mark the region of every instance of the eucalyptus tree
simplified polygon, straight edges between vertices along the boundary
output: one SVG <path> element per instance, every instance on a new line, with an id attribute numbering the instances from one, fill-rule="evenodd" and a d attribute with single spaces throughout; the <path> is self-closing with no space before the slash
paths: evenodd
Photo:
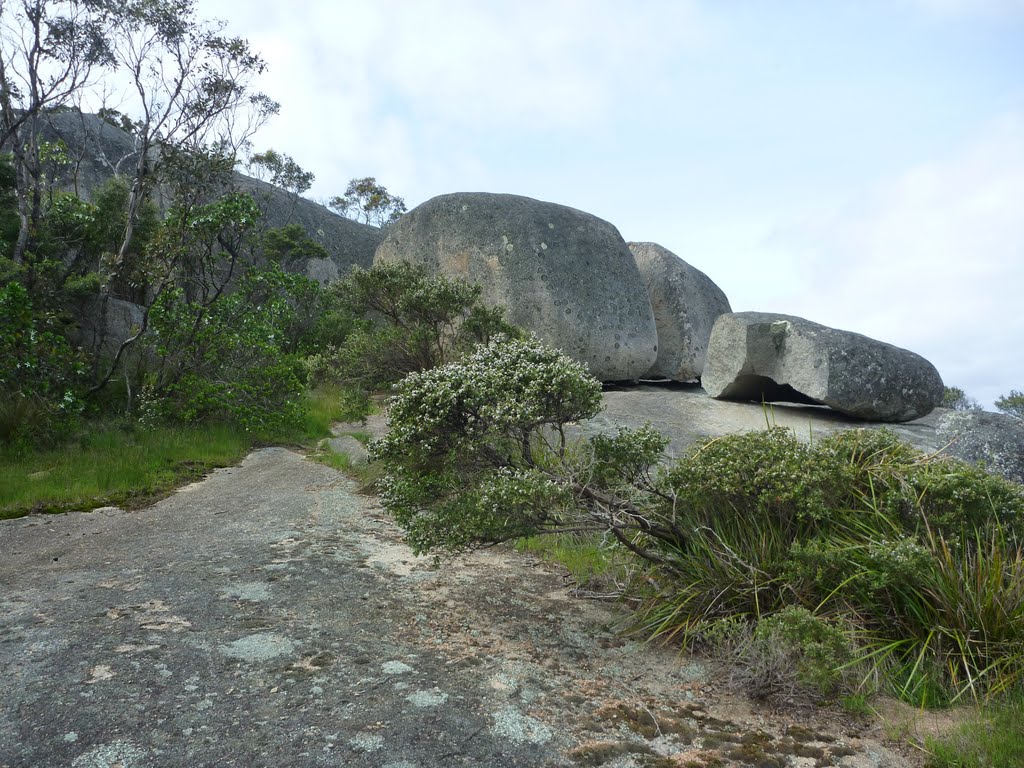
<path id="1" fill-rule="evenodd" d="M 97 73 L 114 65 L 110 34 L 112 8 L 94 0 L 0 0 L 0 147 L 8 148 L 12 155 L 16 178 L 19 231 L 10 256 L 16 264 L 22 264 L 31 245 L 32 233 L 37 230 L 42 214 L 43 145 L 40 139 L 46 113 L 73 105 L 94 81 Z"/>
<path id="2" fill-rule="evenodd" d="M 343 196 L 335 196 L 329 200 L 328 206 L 343 216 L 366 224 L 384 227 L 394 222 L 406 212 L 406 205 L 403 198 L 392 194 L 372 176 L 350 180 Z"/>
<path id="3" fill-rule="evenodd" d="M 252 135 L 279 106 L 268 97 L 252 88 L 252 80 L 265 70 L 265 63 L 244 39 L 227 35 L 225 22 L 199 18 L 194 0 L 103 0 L 113 13 L 111 55 L 129 78 L 130 108 L 135 115 L 136 160 L 127 210 L 127 225 L 114 267 L 114 282 L 130 273 L 132 265 L 125 262 L 140 207 L 150 193 L 160 170 L 165 172 L 178 204 L 188 207 L 204 204 L 203 195 L 229 178 L 240 151 Z"/>

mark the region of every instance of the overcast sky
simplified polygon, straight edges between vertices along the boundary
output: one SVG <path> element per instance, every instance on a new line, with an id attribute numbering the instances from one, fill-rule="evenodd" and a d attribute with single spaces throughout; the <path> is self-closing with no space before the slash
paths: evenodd
<path id="1" fill-rule="evenodd" d="M 342 192 L 351 177 L 373 176 L 413 207 L 435 195 L 459 191 L 515 193 L 576 207 L 613 222 L 627 240 L 658 242 L 709 275 L 726 292 L 733 309 L 788 313 L 906 347 L 933 361 L 948 385 L 960 386 L 990 409 L 993 399 L 1024 382 L 1024 0 L 373 0 L 247 0 L 198 0 L 202 14 L 227 20 L 230 30 L 249 39 L 270 65 L 259 86 L 281 103 L 281 113 L 256 137 L 256 148 L 284 151 L 318 176 L 310 196 L 321 200 Z"/>

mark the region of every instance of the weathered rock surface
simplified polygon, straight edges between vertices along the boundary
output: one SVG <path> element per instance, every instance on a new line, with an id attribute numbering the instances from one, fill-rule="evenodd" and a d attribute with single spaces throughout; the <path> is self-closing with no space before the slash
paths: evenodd
<path id="1" fill-rule="evenodd" d="M 150 508 L 127 513 L 116 508 L 0 521 L 0 766 L 7 768 L 122 766 L 246 766 L 420 768 L 718 763 L 755 741 L 775 765 L 793 765 L 794 752 L 813 750 L 823 764 L 878 768 L 911 765 L 881 748 L 881 729 L 814 718 L 812 713 L 770 711 L 722 689 L 699 662 L 675 650 L 617 636 L 608 628 L 618 617 L 611 604 L 571 599 L 559 569 L 508 548 L 491 550 L 436 566 L 430 557 L 416 558 L 371 497 L 357 495 L 342 475 L 282 448 L 253 453 L 238 467 L 219 471 Z"/>
<path id="2" fill-rule="evenodd" d="M 768 405 L 713 399 L 698 385 L 643 385 L 605 391 L 603 398 L 603 409 L 597 416 L 573 427 L 578 435 L 615 434 L 620 427 L 638 428 L 648 423 L 670 440 L 666 452 L 671 457 L 679 457 L 693 444 L 727 435 L 763 430 L 770 426 L 787 427 L 801 441 L 812 441 L 841 430 L 886 427 L 918 450 L 930 453 L 936 451 L 945 444 L 936 433 L 938 423 L 945 410 L 939 409 L 921 418 L 902 423 L 869 422 L 840 413 L 823 406 L 779 404 Z"/>
<path id="3" fill-rule="evenodd" d="M 115 355 L 122 341 L 136 333 L 141 328 L 145 312 L 144 307 L 129 301 L 107 297 L 90 299 L 84 303 L 78 315 L 79 324 L 75 334 L 75 342 L 87 349 L 106 355 Z"/>
<path id="4" fill-rule="evenodd" d="M 448 277 L 460 277 L 482 286 L 486 304 L 507 307 L 507 319 L 536 333 L 543 340 L 590 367 L 592 374 L 605 381 L 638 379 L 650 369 L 657 356 L 657 333 L 650 301 L 631 252 L 613 225 L 589 214 L 560 205 L 512 195 L 477 193 L 459 193 L 436 197 L 415 208 L 389 227 L 375 257 L 375 263 L 406 261 L 422 264 Z"/>
<path id="5" fill-rule="evenodd" d="M 1006 414 L 970 410 L 972 411 L 949 411 L 940 418 L 937 427 L 937 437 L 945 452 L 967 462 L 982 462 L 987 470 L 1019 483 L 1024 483 L 1024 423 Z"/>
<path id="6" fill-rule="evenodd" d="M 724 314 L 718 318 L 712 331 L 702 383 L 709 395 L 721 399 L 783 401 L 822 404 L 857 418 L 888 422 L 908 421 L 926 415 L 941 402 L 944 387 L 941 378 L 932 364 L 917 354 L 852 332 L 834 329 L 794 316 L 752 312 Z"/>
<path id="7" fill-rule="evenodd" d="M 656 362 L 646 376 L 650 378 L 665 378 L 683 382 L 698 380 L 702 373 L 712 328 L 718 316 L 732 311 L 726 295 L 708 276 L 659 244 L 630 242 L 628 246 L 633 254 L 648 292 L 654 314 L 658 339 L 658 354 Z"/>

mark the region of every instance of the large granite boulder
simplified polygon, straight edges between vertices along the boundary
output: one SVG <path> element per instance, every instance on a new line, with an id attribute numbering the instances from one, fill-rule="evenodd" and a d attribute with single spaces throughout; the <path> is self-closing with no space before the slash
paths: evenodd
<path id="1" fill-rule="evenodd" d="M 964 411 L 949 411 L 939 419 L 936 430 L 937 437 L 945 453 L 971 463 L 982 462 L 989 472 L 995 473 L 1015 482 L 1024 484 L 1024 422 L 1005 414 L 974 410 Z"/>
<path id="2" fill-rule="evenodd" d="M 646 376 L 650 378 L 665 378 L 683 382 L 698 380 L 703 372 L 708 343 L 713 325 L 720 314 L 732 312 L 725 294 L 708 276 L 665 248 L 655 243 L 632 243 L 627 244 L 633 254 L 648 292 L 654 314 L 658 339 L 658 354 L 656 362 Z"/>
<path id="3" fill-rule="evenodd" d="M 798 317 L 766 313 L 746 312 L 720 315 L 712 330 L 702 384 L 710 396 L 721 399 L 780 401 L 826 405 L 845 414 L 874 421 L 903 422 L 924 416 L 942 402 L 943 382 L 933 365 L 919 355 L 856 333 L 834 329 Z"/>
<path id="4" fill-rule="evenodd" d="M 457 193 L 433 198 L 412 210 L 388 228 L 375 256 L 375 263 L 409 261 L 448 277 L 459 277 L 482 286 L 485 304 L 507 308 L 507 318 L 589 367 L 594 376 L 604 381 L 637 380 L 648 371 L 657 358 L 657 332 L 650 302 L 632 254 L 614 225 L 589 214 L 560 205 L 507 194 Z"/>
<path id="5" fill-rule="evenodd" d="M 345 218 L 312 201 L 287 192 L 265 182 L 240 174 L 234 174 L 237 189 L 251 193 L 265 213 L 267 227 L 281 227 L 291 224 L 300 224 L 308 237 L 324 248 L 324 256 L 308 256 L 284 261 L 282 265 L 285 270 L 304 275 L 323 284 L 345 277 L 354 265 L 368 270 L 372 265 L 374 254 L 384 236 L 383 230 Z"/>

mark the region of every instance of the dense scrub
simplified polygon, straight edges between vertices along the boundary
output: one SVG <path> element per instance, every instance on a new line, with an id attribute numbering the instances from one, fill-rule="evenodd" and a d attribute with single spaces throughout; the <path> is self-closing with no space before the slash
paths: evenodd
<path id="1" fill-rule="evenodd" d="M 806 445 L 782 428 L 726 437 L 698 445 L 676 463 L 663 461 L 664 440 L 648 427 L 573 443 L 565 432 L 571 422 L 593 416 L 600 407 L 600 387 L 581 366 L 536 342 L 498 339 L 461 361 L 407 377 L 390 405 L 391 431 L 373 450 L 386 471 L 381 497 L 419 552 L 457 552 L 523 536 L 571 531 L 605 537 L 636 557 L 637 625 L 651 635 L 723 652 L 768 676 L 761 689 L 795 682 L 816 696 L 882 684 L 916 703 L 940 704 L 964 695 L 980 696 L 1024 685 L 1024 495 L 1021 488 L 966 464 L 916 452 L 885 430 L 848 430 Z"/>

